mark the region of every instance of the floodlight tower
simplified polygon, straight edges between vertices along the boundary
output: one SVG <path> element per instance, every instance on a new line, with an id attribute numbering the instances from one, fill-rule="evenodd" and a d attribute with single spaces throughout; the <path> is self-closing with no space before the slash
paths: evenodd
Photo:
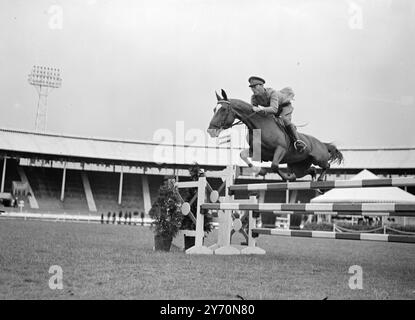
<path id="1" fill-rule="evenodd" d="M 41 66 L 34 66 L 30 74 L 28 79 L 29 83 L 35 87 L 38 93 L 38 101 L 36 118 L 35 125 L 35 131 L 40 132 L 45 132 L 47 124 L 47 99 L 50 92 L 55 88 L 61 87 L 62 80 L 60 77 L 60 71 L 59 69 Z"/>

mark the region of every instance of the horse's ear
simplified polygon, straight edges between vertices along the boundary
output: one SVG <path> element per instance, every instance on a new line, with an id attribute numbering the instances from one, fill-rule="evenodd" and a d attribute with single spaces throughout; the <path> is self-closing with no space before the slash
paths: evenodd
<path id="1" fill-rule="evenodd" d="M 215 92 L 216 96 L 218 101 L 223 100 L 218 94 L 215 90 Z"/>
<path id="2" fill-rule="evenodd" d="M 227 101 L 228 101 L 227 95 L 225 91 L 222 89 L 221 88 L 221 92 L 224 100 Z"/>

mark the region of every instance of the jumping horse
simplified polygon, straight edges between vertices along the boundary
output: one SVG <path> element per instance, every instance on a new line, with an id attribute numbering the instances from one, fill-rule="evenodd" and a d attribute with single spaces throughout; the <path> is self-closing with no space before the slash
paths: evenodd
<path id="1" fill-rule="evenodd" d="M 266 174 L 265 168 L 255 168 L 249 158 L 253 160 L 263 162 L 272 161 L 271 170 L 280 175 L 283 180 L 288 181 L 292 181 L 310 174 L 313 180 L 315 180 L 316 174 L 316 168 L 311 165 L 316 165 L 322 169 L 321 173 L 318 178 L 319 182 L 325 179 L 326 173 L 332 163 L 343 163 L 343 155 L 333 143 L 324 143 L 310 135 L 299 133 L 300 139 L 307 144 L 307 148 L 303 152 L 298 152 L 294 147 L 281 121 L 273 116 L 267 115 L 261 112 L 255 112 L 252 105 L 241 100 L 235 99 L 228 99 L 226 92 L 222 89 L 221 93 L 222 97 L 216 93 L 217 100 L 217 104 L 214 110 L 214 115 L 207 130 L 211 137 L 218 137 L 221 131 L 230 128 L 239 123 L 243 123 L 247 126 L 248 130 L 247 140 L 249 144 L 249 148 L 242 151 L 240 155 L 244 162 L 250 167 L 254 169 L 257 174 L 262 175 Z M 279 164 L 287 163 L 287 172 L 280 171 Z M 260 159 L 252 157 L 259 154 L 260 150 Z M 260 133 L 260 139 L 256 138 L 258 133 Z M 240 122 L 234 123 L 237 118 Z"/>

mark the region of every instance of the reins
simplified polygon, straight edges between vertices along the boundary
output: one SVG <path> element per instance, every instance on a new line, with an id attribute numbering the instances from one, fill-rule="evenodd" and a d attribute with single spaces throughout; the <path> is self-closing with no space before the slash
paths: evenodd
<path id="1" fill-rule="evenodd" d="M 252 111 L 252 112 L 249 116 L 245 117 L 242 116 L 238 114 L 234 111 L 230 105 L 231 104 L 229 101 L 225 100 L 218 100 L 218 104 L 224 103 L 228 105 L 229 105 L 229 112 L 231 112 L 235 115 L 239 115 L 237 116 L 244 119 L 241 119 L 237 121 L 238 122 L 232 124 L 229 128 L 231 128 L 235 126 L 240 125 L 244 123 L 245 122 L 243 121 L 248 119 L 257 113 L 258 112 Z M 224 127 L 223 125 L 222 127 Z"/>
<path id="2" fill-rule="evenodd" d="M 242 117 L 244 116 L 238 115 L 230 106 L 230 111 L 235 115 L 237 115 L 242 118 L 244 118 L 239 120 L 236 123 L 232 124 L 230 128 L 234 127 L 235 126 L 243 124 L 243 120 L 247 120 L 248 119 L 257 113 L 254 110 L 249 116 L 245 117 Z"/>
<path id="3" fill-rule="evenodd" d="M 234 126 L 243 124 L 243 120 L 238 120 L 238 122 L 237 122 L 233 124 L 232 124 L 230 128 L 234 127 Z M 255 114 L 257 113 L 255 112 L 253 112 L 253 113 L 246 117 L 241 117 L 243 116 L 238 115 L 242 118 L 244 118 L 244 120 L 247 120 L 248 119 Z M 236 114 L 233 110 L 232 112 L 234 112 Z"/>

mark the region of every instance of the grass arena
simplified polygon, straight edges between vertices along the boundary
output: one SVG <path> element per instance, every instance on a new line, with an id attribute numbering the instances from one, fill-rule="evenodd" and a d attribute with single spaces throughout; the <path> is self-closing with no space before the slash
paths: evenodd
<path id="1" fill-rule="evenodd" d="M 154 239 L 153 234 L 147 226 L 114 225 L 87 223 L 0 219 L 0 260 L 2 272 L 0 291 L 0 299 L 200 299 L 375 299 L 415 299 L 415 252 L 413 244 L 401 243 L 354 241 L 345 240 L 272 237 L 258 237 L 258 245 L 266 250 L 266 255 L 211 256 L 201 255 L 187 255 L 174 247 L 170 252 L 153 252 Z M 48 271 L 52 265 L 61 266 L 63 271 L 63 289 L 51 290 L 48 284 L 52 274 Z M 362 267 L 362 289 L 351 289 L 350 282 L 354 272 L 348 273 L 353 265 Z M 206 238 L 206 245 L 213 244 L 216 239 L 215 230 Z M 236 235 L 235 241 L 243 241 L 242 235 Z"/>

